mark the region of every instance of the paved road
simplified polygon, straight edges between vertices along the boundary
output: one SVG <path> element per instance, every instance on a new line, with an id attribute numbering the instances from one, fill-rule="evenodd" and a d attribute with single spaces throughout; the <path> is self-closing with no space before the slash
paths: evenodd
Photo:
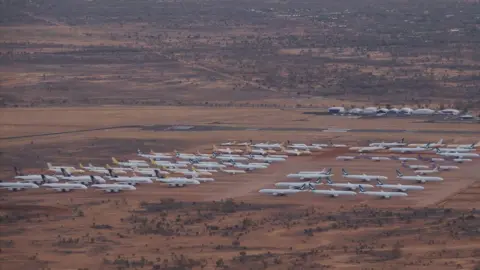
<path id="1" fill-rule="evenodd" d="M 441 134 L 480 134 L 480 130 L 476 131 L 472 130 L 416 130 L 394 129 L 338 129 L 316 128 L 283 127 L 260 127 L 227 126 L 209 125 L 184 125 L 180 126 L 164 125 L 126 125 L 124 126 L 117 126 L 87 129 L 69 131 L 48 133 L 43 133 L 19 136 L 1 137 L 0 140 L 9 140 L 39 137 L 68 134 L 82 133 L 102 130 L 119 129 L 135 128 L 149 131 L 164 132 L 172 131 L 189 132 L 222 131 L 253 131 L 251 130 L 260 131 L 307 131 L 330 132 L 343 132 L 366 133 L 418 133 Z"/>

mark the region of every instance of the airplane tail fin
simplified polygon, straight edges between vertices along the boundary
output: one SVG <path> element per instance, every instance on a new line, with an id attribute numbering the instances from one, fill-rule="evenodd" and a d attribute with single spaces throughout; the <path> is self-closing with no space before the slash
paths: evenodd
<path id="1" fill-rule="evenodd" d="M 61 168 L 61 171 L 64 177 L 65 176 L 66 177 L 71 176 L 71 174 L 67 172 L 64 168 Z"/>
<path id="2" fill-rule="evenodd" d="M 141 149 L 137 149 L 137 154 L 141 154 L 143 153 L 139 150 Z"/>
<path id="3" fill-rule="evenodd" d="M 106 168 L 108 169 L 112 169 L 111 168 L 109 164 L 106 164 Z"/>
<path id="4" fill-rule="evenodd" d="M 333 182 L 330 177 L 327 177 L 326 180 L 327 184 L 333 184 Z"/>
<path id="5" fill-rule="evenodd" d="M 16 166 L 14 167 L 14 171 L 16 175 L 17 176 L 18 176 L 22 175 L 18 168 Z"/>
<path id="6" fill-rule="evenodd" d="M 331 175 L 332 169 L 333 168 L 329 168 L 326 172 L 325 174 L 327 175 Z"/>
<path id="7" fill-rule="evenodd" d="M 52 167 L 51 163 L 47 163 L 47 166 L 50 170 Z"/>
<path id="8" fill-rule="evenodd" d="M 160 171 L 157 169 L 155 169 L 154 172 L 157 178 L 162 178 L 160 174 Z"/>
<path id="9" fill-rule="evenodd" d="M 154 159 L 152 158 L 150 158 L 150 163 L 154 165 L 156 164 Z"/>
<path id="10" fill-rule="evenodd" d="M 404 143 L 404 138 L 402 138 L 401 141 L 401 143 Z"/>
<path id="11" fill-rule="evenodd" d="M 344 176 L 348 175 L 348 173 L 343 167 L 342 169 L 342 173 Z"/>
<path id="12" fill-rule="evenodd" d="M 111 169 L 108 165 L 107 163 L 107 165 L 109 174 L 111 177 L 115 177 L 113 170 L 114 169 Z"/>
<path id="13" fill-rule="evenodd" d="M 443 144 L 443 138 L 441 138 L 438 142 L 437 144 Z"/>
<path id="14" fill-rule="evenodd" d="M 115 159 L 117 158 L 112 157 L 112 162 L 115 164 L 119 164 L 119 162 Z"/>
<path id="15" fill-rule="evenodd" d="M 379 179 L 377 179 L 377 184 L 379 185 L 383 185 L 383 182 Z"/>
<path id="16" fill-rule="evenodd" d="M 150 150 L 150 154 L 154 154 L 154 152 L 151 148 Z"/>
<path id="17" fill-rule="evenodd" d="M 85 168 L 82 163 L 79 163 L 79 167 L 83 169 Z"/>
<path id="18" fill-rule="evenodd" d="M 397 169 L 396 171 L 397 177 L 401 177 L 404 175 Z"/>
<path id="19" fill-rule="evenodd" d="M 359 187 L 359 191 L 361 192 L 365 192 L 365 190 L 362 185 L 357 186 Z"/>

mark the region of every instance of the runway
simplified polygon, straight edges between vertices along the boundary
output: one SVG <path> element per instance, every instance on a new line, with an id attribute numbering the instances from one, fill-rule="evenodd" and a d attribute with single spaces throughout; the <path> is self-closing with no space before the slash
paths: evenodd
<path id="1" fill-rule="evenodd" d="M 206 125 L 124 125 L 122 126 L 115 126 L 98 128 L 75 130 L 71 131 L 47 133 L 5 137 L 1 137 L 0 140 L 10 140 L 58 135 L 69 134 L 84 133 L 96 131 L 116 129 L 139 129 L 147 131 L 162 132 L 198 132 L 221 131 L 290 131 L 323 132 L 343 132 L 366 133 L 416 133 L 439 134 L 469 134 L 471 135 L 480 134 L 480 130 L 476 131 L 470 130 L 423 130 L 419 129 L 415 130 L 397 129 L 352 129 L 330 128 L 310 128 L 288 127 L 256 127 L 234 126 Z"/>

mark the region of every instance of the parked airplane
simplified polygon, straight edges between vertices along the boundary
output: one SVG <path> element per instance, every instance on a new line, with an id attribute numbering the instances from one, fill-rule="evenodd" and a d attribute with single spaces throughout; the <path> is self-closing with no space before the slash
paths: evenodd
<path id="1" fill-rule="evenodd" d="M 326 185 L 334 187 L 346 189 L 351 190 L 355 190 L 359 188 L 360 184 L 356 184 L 348 182 L 346 183 L 335 183 L 329 178 L 327 178 Z M 369 184 L 363 184 L 361 185 L 365 188 L 373 188 L 373 186 Z"/>
<path id="2" fill-rule="evenodd" d="M 407 153 L 415 153 L 422 152 L 426 151 L 426 148 L 420 147 L 393 147 L 388 149 L 392 152 Z"/>
<path id="3" fill-rule="evenodd" d="M 116 193 L 120 191 L 129 190 L 136 190 L 136 188 L 134 186 L 126 184 L 95 184 L 90 187 L 95 188 L 96 188 L 106 191 L 104 192 Z"/>
<path id="4" fill-rule="evenodd" d="M 88 189 L 86 188 L 88 187 L 82 184 L 72 183 L 48 183 L 40 186 L 41 187 L 43 187 L 55 190 L 56 191 L 64 192 L 68 192 L 72 190 L 79 189 L 84 190 Z"/>
<path id="5" fill-rule="evenodd" d="M 385 149 L 384 147 L 372 146 L 368 146 L 364 147 L 350 147 L 349 150 L 352 151 L 356 151 L 360 153 L 372 152 Z"/>
<path id="6" fill-rule="evenodd" d="M 142 160 L 142 161 L 133 161 L 120 162 L 113 157 L 112 158 L 113 163 L 121 166 L 128 167 L 149 167 L 148 163 L 147 162 Z"/>
<path id="7" fill-rule="evenodd" d="M 167 171 L 165 171 L 153 168 L 135 168 L 134 171 L 136 173 L 145 176 L 153 177 L 157 177 L 161 178 L 165 176 L 171 174 Z"/>
<path id="8" fill-rule="evenodd" d="M 258 192 L 265 194 L 269 194 L 275 196 L 285 196 L 291 194 L 295 194 L 301 192 L 305 192 L 304 190 L 296 189 L 262 189 Z"/>
<path id="9" fill-rule="evenodd" d="M 27 175 L 23 175 L 15 166 L 14 168 L 16 176 L 13 178 L 21 180 L 24 182 L 30 182 L 36 184 L 49 183 L 58 182 L 58 178 L 49 175 L 39 174 Z"/>
<path id="10" fill-rule="evenodd" d="M 303 190 L 309 185 L 315 186 L 318 185 L 322 185 L 322 184 L 319 179 L 315 182 L 281 182 L 275 183 L 275 186 L 278 187 L 286 187 L 290 189 L 296 189 Z"/>
<path id="11" fill-rule="evenodd" d="M 427 165 L 416 164 L 408 165 L 404 162 L 402 162 L 402 167 L 403 167 L 415 170 L 420 169 L 427 169 L 431 167 Z"/>
<path id="12" fill-rule="evenodd" d="M 241 156 L 225 155 L 219 155 L 213 154 L 212 157 L 218 159 L 218 160 L 227 161 L 244 161 L 249 159 L 246 157 Z"/>
<path id="13" fill-rule="evenodd" d="M 444 146 L 443 141 L 443 139 L 440 139 L 437 143 L 433 143 L 419 144 L 410 144 L 407 146 L 412 147 L 429 148 L 441 147 Z"/>
<path id="14" fill-rule="evenodd" d="M 110 176 L 107 176 L 108 180 L 114 181 L 119 183 L 123 183 L 131 185 L 134 185 L 146 183 L 153 183 L 153 181 L 151 179 L 151 177 L 147 177 L 137 176 L 135 175 L 131 177 L 125 176 L 118 176 L 113 173 L 114 172 L 110 170 Z"/>
<path id="15" fill-rule="evenodd" d="M 112 167 L 108 164 L 106 164 L 105 169 L 106 167 L 107 171 L 110 169 L 112 169 L 114 173 L 119 174 L 126 174 L 128 172 L 134 171 L 133 170 L 132 168 L 122 167 Z"/>
<path id="16" fill-rule="evenodd" d="M 282 146 L 283 148 L 283 144 L 277 143 L 270 143 L 266 142 L 268 143 L 259 143 L 251 145 L 252 147 L 264 149 L 281 149 Z"/>
<path id="17" fill-rule="evenodd" d="M 185 176 L 195 177 L 202 176 L 211 176 L 212 174 L 213 173 L 207 172 L 201 172 L 194 170 L 196 169 L 191 170 L 185 169 L 171 169 L 170 171 L 173 173 L 182 174 Z"/>
<path id="18" fill-rule="evenodd" d="M 138 148 L 137 153 L 137 155 L 144 158 L 149 159 L 172 159 L 173 157 L 173 156 L 169 154 L 158 153 L 153 153 L 153 151 L 149 154 L 142 153 Z"/>
<path id="19" fill-rule="evenodd" d="M 376 156 L 374 157 L 370 157 L 371 160 L 379 162 L 379 161 L 383 161 L 392 160 L 388 157 L 382 156 Z"/>
<path id="20" fill-rule="evenodd" d="M 453 148 L 451 147 L 458 148 L 476 148 L 480 147 L 480 140 L 479 142 L 470 144 L 451 144 L 446 147 Z"/>
<path id="21" fill-rule="evenodd" d="M 108 169 L 107 168 L 99 167 L 92 166 L 90 163 L 88 167 L 86 167 L 81 164 L 80 163 L 80 168 L 84 169 L 91 172 L 105 175 L 109 175 Z M 127 171 L 123 169 L 117 168 L 115 168 L 114 171 L 117 174 L 127 174 Z M 132 170 L 129 168 L 128 168 L 128 169 Z"/>
<path id="22" fill-rule="evenodd" d="M 155 152 L 152 150 L 150 150 L 149 154 L 159 157 L 167 159 L 168 158 L 172 158 L 175 156 L 170 153 Z"/>
<path id="23" fill-rule="evenodd" d="M 196 180 L 202 183 L 207 182 L 214 182 L 215 180 L 214 178 L 198 177 L 194 177 L 191 179 Z"/>
<path id="24" fill-rule="evenodd" d="M 363 181 L 380 180 L 388 180 L 388 177 L 384 176 L 376 175 L 368 175 L 364 174 L 358 175 L 350 175 L 346 170 L 342 168 L 342 174 L 343 178 L 354 179 L 358 179 Z"/>
<path id="25" fill-rule="evenodd" d="M 419 160 L 417 158 L 409 157 L 404 157 L 392 156 L 391 159 L 398 160 L 403 162 L 408 161 L 415 161 Z"/>
<path id="26" fill-rule="evenodd" d="M 10 191 L 17 191 L 29 189 L 39 188 L 39 186 L 33 183 L 17 182 L 0 182 L 0 188 L 9 190 Z"/>
<path id="27" fill-rule="evenodd" d="M 322 173 L 324 174 L 331 173 L 331 168 L 327 169 L 328 168 L 325 168 L 320 171 L 301 171 L 297 173 L 300 174 L 309 174 Z"/>
<path id="28" fill-rule="evenodd" d="M 458 169 L 460 168 L 458 166 L 448 165 L 437 165 L 437 169 L 441 171 L 446 171 Z"/>
<path id="29" fill-rule="evenodd" d="M 434 152 L 445 152 L 462 153 L 466 153 L 475 151 L 475 148 L 436 148 L 435 147 Z"/>
<path id="30" fill-rule="evenodd" d="M 313 145 L 299 144 L 290 144 L 286 146 L 288 147 L 286 148 L 290 148 L 300 150 L 304 150 L 304 151 L 308 150 L 309 152 L 312 151 L 319 151 L 323 148 L 317 145 Z"/>
<path id="31" fill-rule="evenodd" d="M 243 150 L 239 149 L 230 149 L 229 147 L 225 148 L 217 148 L 214 144 L 213 147 L 213 152 L 215 153 L 230 154 L 239 153 L 243 153 Z"/>
<path id="32" fill-rule="evenodd" d="M 267 163 L 257 164 L 259 163 L 255 164 L 250 163 L 248 164 L 238 163 L 232 162 L 232 165 L 236 168 L 242 169 L 248 171 L 250 171 L 258 169 L 264 169 L 268 168 L 268 164 Z"/>
<path id="33" fill-rule="evenodd" d="M 220 171 L 226 173 L 234 175 L 237 174 L 243 174 L 247 172 L 244 170 L 228 169 L 222 169 L 224 168 L 220 169 Z"/>
<path id="34" fill-rule="evenodd" d="M 402 138 L 400 142 L 374 142 L 369 144 L 369 146 L 375 147 L 382 147 L 386 148 L 397 147 L 405 146 L 407 144 L 405 143 L 404 142 L 404 138 Z"/>
<path id="35" fill-rule="evenodd" d="M 312 154 L 310 150 L 308 148 L 304 150 L 300 150 L 296 148 L 292 149 L 287 149 L 283 147 L 281 149 L 283 153 L 286 153 L 288 155 L 293 155 L 297 156 L 304 155 L 310 155 Z"/>
<path id="36" fill-rule="evenodd" d="M 302 180 L 316 179 L 318 180 L 324 178 L 330 177 L 334 175 L 335 174 L 331 174 L 331 168 L 325 172 L 312 172 L 304 173 L 302 172 L 289 174 L 285 177 L 290 178 L 296 178 Z"/>
<path id="37" fill-rule="evenodd" d="M 206 163 L 196 163 L 192 165 L 196 168 L 201 168 L 210 170 L 215 169 L 221 169 L 226 167 L 226 165 L 221 164 L 214 162 L 210 162 Z"/>
<path id="38" fill-rule="evenodd" d="M 168 177 L 166 178 L 157 178 L 156 181 L 157 181 L 168 184 L 169 187 L 184 187 L 188 185 L 197 185 L 201 182 L 195 179 L 191 179 L 182 177 Z"/>
<path id="39" fill-rule="evenodd" d="M 309 189 L 312 193 L 316 194 L 325 195 L 332 197 L 337 197 L 341 195 L 350 195 L 348 196 L 356 195 L 356 192 L 352 191 L 334 190 L 336 189 L 324 190 L 317 190 L 314 185 L 310 184 L 309 184 L 307 185 L 306 185 L 305 189 Z"/>
<path id="40" fill-rule="evenodd" d="M 378 180 L 377 179 L 377 184 L 376 186 L 381 188 L 392 189 L 397 190 L 395 191 L 406 192 L 412 190 L 424 190 L 424 188 L 423 186 L 415 185 L 411 185 L 393 184 L 384 184 L 382 181 Z"/>
<path id="41" fill-rule="evenodd" d="M 445 161 L 445 159 L 443 158 L 427 158 L 423 157 L 420 155 L 418 155 L 418 159 L 421 160 L 425 161 L 440 162 Z"/>
<path id="42" fill-rule="evenodd" d="M 359 157 L 355 156 L 337 156 L 336 159 L 337 160 L 350 161 L 355 159 L 359 159 Z"/>
<path id="43" fill-rule="evenodd" d="M 450 152 L 439 152 L 438 149 L 436 153 L 439 155 L 449 157 L 461 158 L 465 158 L 480 157 L 480 155 L 476 153 L 468 153 Z"/>
<path id="44" fill-rule="evenodd" d="M 452 160 L 457 163 L 471 162 L 472 160 L 472 159 L 456 158 Z"/>
<path id="45" fill-rule="evenodd" d="M 275 157 L 266 156 L 254 155 L 249 155 L 249 158 L 254 160 L 266 162 L 268 163 L 277 162 L 285 161 L 286 160 L 285 158 Z"/>
<path id="46" fill-rule="evenodd" d="M 423 175 L 437 173 L 439 172 L 438 166 L 432 169 L 428 169 L 416 170 L 413 172 L 416 173 L 418 175 Z"/>
<path id="47" fill-rule="evenodd" d="M 68 166 L 52 166 L 52 164 L 51 163 L 47 163 L 48 170 L 57 173 L 61 173 L 61 170 L 62 168 L 66 170 L 70 173 L 80 173 L 84 172 L 84 170 L 78 169 L 74 168 L 76 167 Z"/>
<path id="48" fill-rule="evenodd" d="M 191 154 L 183 153 L 179 153 L 178 151 L 174 150 L 175 154 L 175 157 L 179 159 L 190 160 L 210 160 L 211 158 L 210 156 L 200 155 Z"/>
<path id="49" fill-rule="evenodd" d="M 424 176 L 417 175 L 413 176 L 405 176 L 398 170 L 396 170 L 397 176 L 398 179 L 414 181 L 416 181 L 420 183 L 433 182 L 443 181 L 443 179 L 442 177 Z"/>
<path id="50" fill-rule="evenodd" d="M 382 190 L 380 191 L 365 191 L 361 184 L 359 187 L 359 194 L 362 194 L 371 196 L 375 196 L 383 198 L 388 199 L 392 197 L 403 197 L 408 196 L 408 194 L 404 192 L 386 192 Z"/>
<path id="51" fill-rule="evenodd" d="M 273 154 L 277 152 L 274 150 L 267 149 L 255 148 L 247 147 L 246 149 L 246 153 L 251 154 L 262 155 Z"/>
<path id="52" fill-rule="evenodd" d="M 99 183 L 99 184 L 106 183 L 105 179 L 99 176 L 89 175 L 74 176 L 70 174 L 64 169 L 62 167 L 62 176 L 59 176 L 60 179 L 66 181 L 75 183 L 79 183 L 84 185 Z"/>
<path id="53" fill-rule="evenodd" d="M 150 160 L 152 164 L 158 166 L 166 168 L 186 168 L 190 162 L 184 163 L 173 163 L 169 161 L 165 161 L 153 160 L 154 159 Z"/>

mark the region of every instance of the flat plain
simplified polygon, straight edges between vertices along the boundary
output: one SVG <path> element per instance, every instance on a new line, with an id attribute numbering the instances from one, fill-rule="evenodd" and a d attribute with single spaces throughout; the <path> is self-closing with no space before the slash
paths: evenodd
<path id="1" fill-rule="evenodd" d="M 1 264 L 9 269 L 39 268 L 43 269 L 131 269 L 143 267 L 147 269 L 305 269 L 358 269 L 358 263 L 364 268 L 413 269 L 456 269 L 461 267 L 471 269 L 478 265 L 478 253 L 479 187 L 478 163 L 460 164 L 461 170 L 442 173 L 443 183 L 427 183 L 423 192 L 412 192 L 408 198 L 374 199 L 359 194 L 353 198 L 330 198 L 307 193 L 278 197 L 258 194 L 260 188 L 273 188 L 275 182 L 287 181 L 286 174 L 303 170 L 333 168 L 335 181 L 345 182 L 340 175 L 340 168 L 346 168 L 351 173 L 379 174 L 389 176 L 389 183 L 396 183 L 394 169 L 402 169 L 398 161 L 375 162 L 365 159 L 346 162 L 334 160 L 336 156 L 354 154 L 345 149 L 325 149 L 310 156 L 289 158 L 285 163 L 272 165 L 266 170 L 240 175 L 215 174 L 215 182 L 177 189 L 160 184 L 140 185 L 136 191 L 112 194 L 89 190 L 64 193 L 41 190 L 18 192 L 1 191 Z M 2 139 L 1 179 L 12 178 L 12 166 L 19 166 L 26 172 L 43 172 L 46 162 L 75 165 L 80 162 L 104 166 L 114 156 L 120 159 L 135 158 L 137 148 L 143 151 L 169 152 L 174 150 L 210 152 L 213 144 L 229 140 L 325 142 L 365 145 L 367 140 L 382 141 L 404 140 L 417 142 L 438 141 L 441 137 L 448 143 L 471 143 L 479 136 L 442 134 L 440 130 L 450 130 L 452 124 L 434 125 L 415 123 L 415 119 L 370 120 L 331 116 L 310 116 L 307 120 L 302 112 L 293 110 L 178 107 L 152 107 L 108 106 L 92 108 L 48 108 L 4 109 L 1 125 L 10 138 Z M 272 127 L 293 127 L 292 131 L 155 131 L 143 127 L 154 125 L 213 125 L 254 127 L 267 126 Z M 440 133 L 340 133 L 301 131 L 302 127 L 391 128 L 439 130 Z M 471 124 L 453 124 L 458 131 L 475 131 Z M 101 130 L 90 129 L 135 125 L 141 126 Z M 14 138 L 25 134 L 42 136 L 26 138 Z M 10 113 L 19 116 L 13 122 Z M 371 155 L 391 155 L 386 152 Z"/>

